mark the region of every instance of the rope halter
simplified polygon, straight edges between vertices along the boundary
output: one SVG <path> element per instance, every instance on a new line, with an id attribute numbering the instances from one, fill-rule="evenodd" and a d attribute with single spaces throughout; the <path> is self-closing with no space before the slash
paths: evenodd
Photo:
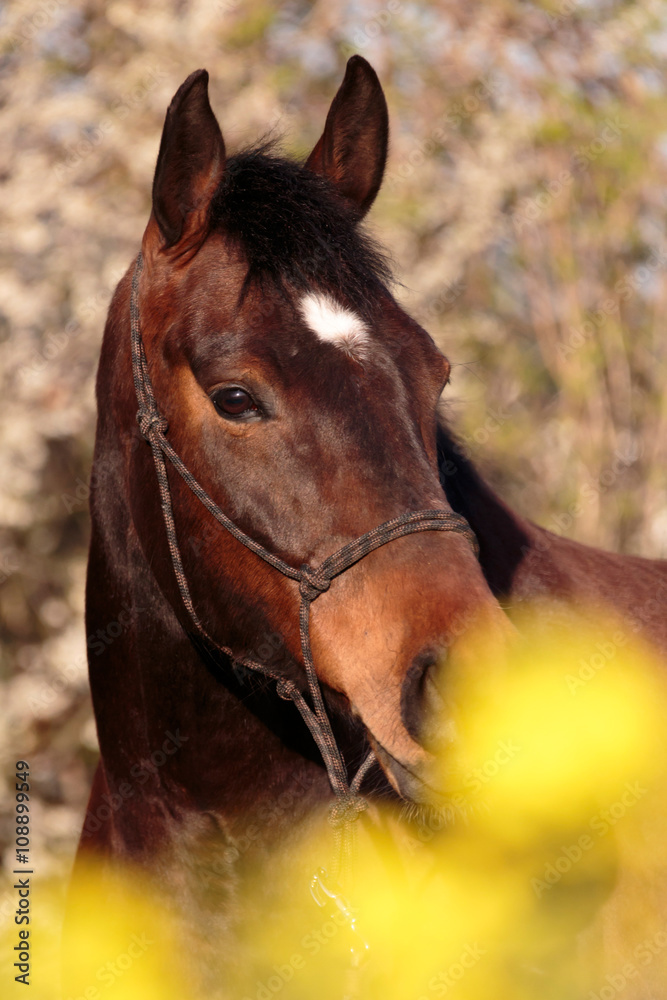
<path id="1" fill-rule="evenodd" d="M 277 692 L 280 697 L 294 702 L 308 727 L 322 756 L 336 800 L 330 811 L 330 820 L 337 842 L 335 876 L 348 870 L 352 852 L 354 822 L 369 802 L 359 794 L 363 779 L 376 759 L 371 750 L 351 781 L 333 732 L 313 663 L 310 636 L 310 607 L 315 600 L 329 589 L 332 580 L 374 550 L 397 538 L 427 530 L 452 531 L 463 535 L 477 552 L 477 540 L 466 520 L 452 511 L 426 510 L 405 513 L 380 525 L 339 549 L 316 567 L 304 564 L 297 570 L 244 533 L 219 507 L 184 464 L 165 436 L 169 425 L 159 410 L 150 377 L 141 332 L 138 298 L 139 282 L 143 267 L 143 257 L 139 252 L 133 273 L 130 305 L 132 370 L 138 406 L 137 419 L 141 433 L 151 446 L 171 560 L 184 607 L 197 632 L 206 643 L 232 660 L 277 681 Z M 179 548 L 166 463 L 167 459 L 204 506 L 234 538 L 286 577 L 298 582 L 301 601 L 299 615 L 301 646 L 311 704 L 306 699 L 297 685 L 257 661 L 236 655 L 230 648 L 215 641 L 206 630 L 194 607 Z"/>

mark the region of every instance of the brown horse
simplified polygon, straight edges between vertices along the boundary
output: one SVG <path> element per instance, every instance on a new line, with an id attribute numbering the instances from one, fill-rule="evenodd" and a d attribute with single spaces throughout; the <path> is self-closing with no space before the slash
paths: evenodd
<path id="1" fill-rule="evenodd" d="M 482 630 L 501 650 L 513 630 L 502 607 L 534 596 L 563 602 L 605 603 L 641 622 L 655 642 L 667 645 L 665 617 L 649 602 L 666 591 L 667 564 L 616 557 L 557 538 L 513 514 L 484 483 L 444 426 L 436 408 L 450 367 L 429 336 L 398 306 L 389 291 L 387 263 L 360 225 L 379 189 L 386 159 L 388 131 L 386 103 L 376 75 L 363 59 L 353 56 L 315 149 L 302 166 L 284 159 L 266 144 L 229 157 L 207 97 L 207 73 L 196 71 L 178 90 L 167 113 L 153 185 L 153 209 L 143 239 L 141 257 L 120 282 L 109 310 L 97 383 L 98 411 L 86 613 L 91 683 L 101 754 L 82 836 L 81 851 L 141 864 L 171 891 L 176 909 L 205 916 L 211 943 L 238 918 L 246 882 L 263 870 L 274 844 L 288 845 L 335 800 L 329 779 L 337 751 L 343 798 L 366 778 L 366 794 L 418 801 L 428 799 L 431 777 L 427 718 L 438 696 L 432 674 L 444 651 L 463 661 L 475 654 L 474 634 Z M 456 514 L 466 517 L 479 538 L 480 562 L 476 557 Z M 353 774 L 372 747 L 381 767 Z M 271 906 L 272 880 L 265 879 L 264 905 Z"/>
<path id="2" fill-rule="evenodd" d="M 316 148 L 301 166 L 263 145 L 229 157 L 207 97 L 207 72 L 194 72 L 178 90 L 167 113 L 153 185 L 153 209 L 143 238 L 141 258 L 119 283 L 108 313 L 97 383 L 98 415 L 86 610 L 92 694 L 101 756 L 84 825 L 81 848 L 157 871 L 184 910 L 208 912 L 214 875 L 216 927 L 235 909 L 228 902 L 242 891 L 245 872 L 257 872 L 272 845 L 290 840 L 334 799 L 318 747 L 343 799 L 353 771 L 372 747 L 381 764 L 366 780 L 379 794 L 424 799 L 431 761 L 421 735 L 433 691 L 432 672 L 444 649 L 465 659 L 470 634 L 482 627 L 501 647 L 511 630 L 485 579 L 461 518 L 451 511 L 439 482 L 436 409 L 450 366 L 426 332 L 399 307 L 387 288 L 388 266 L 360 224 L 379 190 L 388 147 L 387 107 L 376 75 L 364 59 L 352 57 Z M 292 703 L 277 696 L 275 686 L 239 662 L 274 677 L 312 725 L 310 734 Z"/>

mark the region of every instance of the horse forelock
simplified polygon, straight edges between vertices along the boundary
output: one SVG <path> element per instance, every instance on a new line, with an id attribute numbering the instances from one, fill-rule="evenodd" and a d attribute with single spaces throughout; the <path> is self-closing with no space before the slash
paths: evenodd
<path id="1" fill-rule="evenodd" d="M 366 317 L 383 288 L 392 280 L 391 269 L 386 255 L 358 222 L 348 206 L 327 181 L 306 167 L 279 154 L 275 142 L 264 142 L 230 157 L 222 180 L 210 206 L 209 221 L 212 230 L 219 231 L 240 250 L 247 264 L 247 274 L 240 296 L 241 300 L 251 286 L 269 281 L 282 290 L 290 288 L 302 294 L 319 292 L 347 302 Z"/>

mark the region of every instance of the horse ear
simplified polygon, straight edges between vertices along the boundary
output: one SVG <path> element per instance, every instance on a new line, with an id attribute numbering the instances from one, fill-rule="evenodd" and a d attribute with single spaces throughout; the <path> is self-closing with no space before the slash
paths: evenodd
<path id="1" fill-rule="evenodd" d="M 153 213 L 164 240 L 162 249 L 171 247 L 193 233 L 200 233 L 205 227 L 208 208 L 212 197 L 222 178 L 225 162 L 225 146 L 219 126 L 208 99 L 208 71 L 198 69 L 188 77 L 175 94 L 168 109 L 163 130 L 152 190 Z"/>
<path id="2" fill-rule="evenodd" d="M 382 180 L 387 156 L 389 127 L 387 106 L 383 91 L 375 71 L 363 57 L 356 55 L 348 60 L 344 79 L 330 107 L 323 133 L 306 162 L 307 168 L 328 178 L 342 195 L 353 205 L 361 217 L 366 214 L 377 194 Z"/>

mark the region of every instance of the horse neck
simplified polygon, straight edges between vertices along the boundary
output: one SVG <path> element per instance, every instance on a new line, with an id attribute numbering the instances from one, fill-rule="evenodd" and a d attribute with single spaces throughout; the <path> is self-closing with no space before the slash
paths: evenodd
<path id="1" fill-rule="evenodd" d="M 441 481 L 451 506 L 468 520 L 479 541 L 481 566 L 492 590 L 509 608 L 517 601 L 548 599 L 566 603 L 570 610 L 590 608 L 606 609 L 627 620 L 633 631 L 640 631 L 660 649 L 667 650 L 667 561 L 615 554 L 575 542 L 536 525 L 512 511 L 484 481 L 445 425 L 438 427 L 438 446 Z"/>

